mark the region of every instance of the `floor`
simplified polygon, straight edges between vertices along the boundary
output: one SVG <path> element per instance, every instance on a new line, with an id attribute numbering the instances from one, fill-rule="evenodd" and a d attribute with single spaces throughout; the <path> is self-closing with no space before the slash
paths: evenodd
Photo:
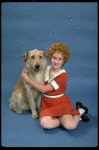
<path id="1" fill-rule="evenodd" d="M 21 2 L 9 2 L 7 3 L 5 2 L 1 4 L 1 55 L 1 94 L 1 145 L 4 147 L 97 147 L 98 145 L 98 84 L 97 80 L 98 76 L 98 45 L 97 41 L 98 33 L 97 25 L 98 11 L 98 4 L 94 2 L 86 3 L 77 2 L 71 3 L 57 3 L 59 2 L 53 3 L 49 2 L 37 3 L 32 2 L 27 3 Z M 87 115 L 90 119 L 89 123 L 80 121 L 76 129 L 71 131 L 66 130 L 61 126 L 54 129 L 48 130 L 43 129 L 40 125 L 39 119 L 33 119 L 32 116 L 31 111 L 23 111 L 23 114 L 19 115 L 9 109 L 9 100 L 20 75 L 24 66 L 23 58 L 21 58 L 24 52 L 35 49 L 36 48 L 40 50 L 47 51 L 51 44 L 56 42 L 64 43 L 69 47 L 70 51 L 70 58 L 68 62 L 64 67 L 68 75 L 68 79 L 67 83 L 66 94 L 70 97 L 74 110 L 76 107 L 76 102 L 79 101 L 83 103 L 89 110 Z M 48 65 L 50 65 L 49 61 L 47 58 Z"/>

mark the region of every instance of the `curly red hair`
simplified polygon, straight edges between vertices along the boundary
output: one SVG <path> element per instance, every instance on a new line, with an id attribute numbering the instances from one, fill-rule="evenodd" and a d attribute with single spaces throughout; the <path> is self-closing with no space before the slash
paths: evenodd
<path id="1" fill-rule="evenodd" d="M 61 53 L 63 56 L 63 60 L 64 64 L 61 66 L 65 66 L 64 65 L 69 59 L 70 55 L 69 48 L 67 47 L 68 46 L 63 43 L 55 43 L 53 44 L 52 44 L 48 50 L 48 57 L 51 63 L 51 59 L 54 53 L 55 55 L 56 51 L 57 53 Z"/>

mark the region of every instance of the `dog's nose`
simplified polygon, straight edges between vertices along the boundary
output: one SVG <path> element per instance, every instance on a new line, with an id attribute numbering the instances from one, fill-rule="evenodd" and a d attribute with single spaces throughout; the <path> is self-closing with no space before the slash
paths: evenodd
<path id="1" fill-rule="evenodd" d="M 37 69 L 41 66 L 37 64 L 38 65 L 35 65 L 36 70 Z"/>

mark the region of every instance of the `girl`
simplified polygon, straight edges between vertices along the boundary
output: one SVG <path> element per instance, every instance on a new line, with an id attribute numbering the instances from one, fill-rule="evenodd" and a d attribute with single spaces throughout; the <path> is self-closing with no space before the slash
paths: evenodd
<path id="1" fill-rule="evenodd" d="M 81 114 L 86 113 L 88 113 L 88 109 L 81 104 L 83 103 L 77 102 L 76 105 L 76 109 L 73 109 L 72 106 L 70 99 L 66 94 L 64 94 L 66 90 L 67 80 L 67 75 L 65 70 L 60 68 L 68 61 L 70 55 L 68 47 L 63 43 L 55 43 L 51 45 L 48 51 L 48 55 L 51 65 L 52 66 L 47 66 L 45 73 L 45 80 L 44 84 L 46 85 L 41 85 L 32 81 L 26 74 L 25 72 L 23 73 L 22 74 L 25 80 L 35 88 L 44 93 L 42 100 L 43 102 L 43 106 L 41 107 L 39 115 L 40 119 L 40 123 L 43 128 L 49 129 L 57 127 L 61 125 L 66 129 L 71 130 L 76 128 L 80 120 L 85 121 L 89 121 L 89 118 L 86 116 Z"/>

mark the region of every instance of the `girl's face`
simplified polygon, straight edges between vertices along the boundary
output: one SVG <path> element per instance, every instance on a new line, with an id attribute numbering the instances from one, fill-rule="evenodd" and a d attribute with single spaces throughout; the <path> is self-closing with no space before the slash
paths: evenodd
<path id="1" fill-rule="evenodd" d="M 63 63 L 63 55 L 60 53 L 55 52 L 57 53 L 53 54 L 52 58 L 51 59 L 51 64 L 53 68 L 57 69 L 61 67 Z"/>

